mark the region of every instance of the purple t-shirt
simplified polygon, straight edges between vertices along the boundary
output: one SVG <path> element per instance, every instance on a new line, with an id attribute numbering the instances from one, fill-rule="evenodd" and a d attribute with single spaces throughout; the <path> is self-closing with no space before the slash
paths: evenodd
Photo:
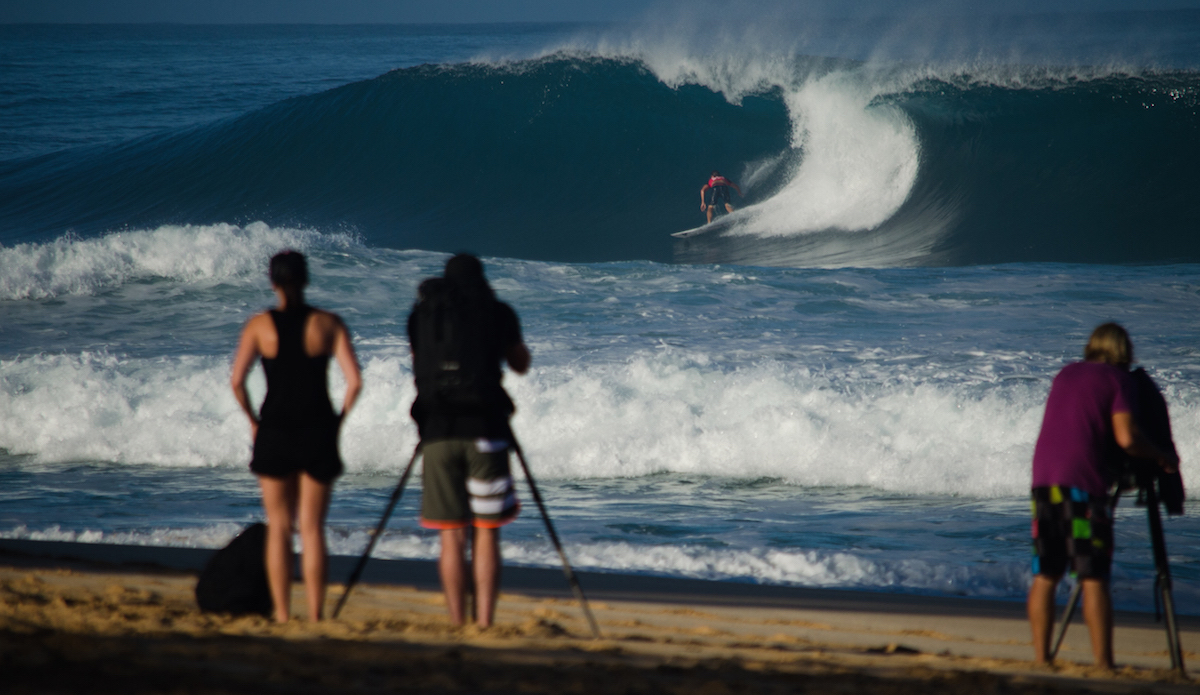
<path id="1" fill-rule="evenodd" d="M 1042 426 L 1034 451 L 1032 488 L 1056 485 L 1074 487 L 1095 495 L 1106 495 L 1112 480 L 1108 465 L 1120 450 L 1115 440 L 1112 427 L 1112 414 L 1132 411 L 1130 406 L 1134 401 L 1134 385 L 1129 373 L 1105 363 L 1079 362 L 1065 366 L 1053 381 L 1046 405 Z"/>

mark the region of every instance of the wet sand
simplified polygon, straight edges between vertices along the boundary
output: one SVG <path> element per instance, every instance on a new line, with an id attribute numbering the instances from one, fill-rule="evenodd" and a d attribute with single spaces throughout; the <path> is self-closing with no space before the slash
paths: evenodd
<path id="1" fill-rule="evenodd" d="M 1117 673 L 1092 670 L 1085 626 L 1074 623 L 1055 667 L 1034 668 L 1022 604 L 1011 602 L 807 589 L 588 573 L 580 575 L 603 636 L 595 640 L 560 571 L 508 567 L 495 628 L 452 627 L 446 618 L 432 562 L 373 561 L 337 621 L 276 625 L 261 617 L 232 617 L 200 613 L 194 599 L 195 576 L 210 551 L 0 540 L 0 680 L 6 693 L 349 693 L 391 691 L 431 693 L 850 693 L 1197 693 L 1200 687 L 1170 671 L 1163 627 L 1146 614 L 1120 613 L 1116 628 Z M 1200 618 L 1181 619 L 1185 663 L 1200 667 Z M 329 608 L 338 598 L 352 558 L 334 558 Z M 295 585 L 293 614 L 303 607 L 302 587 Z"/>

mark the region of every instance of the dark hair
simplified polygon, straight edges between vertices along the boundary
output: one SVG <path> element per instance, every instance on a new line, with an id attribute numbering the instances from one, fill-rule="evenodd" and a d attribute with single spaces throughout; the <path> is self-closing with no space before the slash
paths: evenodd
<path id="1" fill-rule="evenodd" d="M 305 257 L 300 253 L 289 249 L 276 254 L 271 258 L 269 266 L 269 276 L 271 283 L 283 289 L 287 290 L 304 288 L 308 282 L 308 273 Z"/>
<path id="2" fill-rule="evenodd" d="M 304 296 L 304 288 L 308 282 L 307 264 L 304 256 L 298 252 L 289 249 L 279 253 L 272 257 L 269 267 L 269 276 L 273 285 L 281 290 L 286 299 L 286 311 L 297 311 L 305 305 Z"/>
<path id="3" fill-rule="evenodd" d="M 720 176 L 719 172 L 717 170 L 713 170 L 711 176 Z"/>
<path id="4" fill-rule="evenodd" d="M 450 258 L 445 264 L 443 276 L 453 282 L 469 283 L 473 282 L 486 281 L 482 263 L 476 256 L 466 253 L 459 253 Z"/>
<path id="5" fill-rule="evenodd" d="M 1117 323 L 1105 323 L 1094 329 L 1084 350 L 1085 361 L 1102 362 L 1115 366 L 1127 368 L 1134 360 L 1134 355 L 1132 343 L 1126 330 Z"/>
<path id="6" fill-rule="evenodd" d="M 494 295 L 486 279 L 482 262 L 474 255 L 467 253 L 458 253 L 447 261 L 444 268 L 443 278 L 469 295 L 474 295 L 492 298 Z"/>

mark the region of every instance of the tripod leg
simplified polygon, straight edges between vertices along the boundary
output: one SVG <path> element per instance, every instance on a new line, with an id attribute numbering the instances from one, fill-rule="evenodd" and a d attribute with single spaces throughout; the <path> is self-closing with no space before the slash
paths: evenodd
<path id="1" fill-rule="evenodd" d="M 1168 647 L 1171 658 L 1171 668 L 1186 676 L 1174 607 L 1169 562 L 1163 532 L 1157 492 L 1153 482 L 1144 486 L 1152 545 L 1156 568 L 1155 589 L 1161 601 L 1166 619 L 1166 627 Z"/>
<path id="2" fill-rule="evenodd" d="M 564 573 L 575 596 L 580 603 L 591 630 L 593 638 L 597 639 L 601 636 L 599 628 L 591 611 L 583 592 L 563 549 L 544 504 L 541 495 L 531 474 L 519 444 L 513 435 L 513 446 L 523 470 L 531 492 L 542 516 L 549 536 L 562 561 Z"/>
<path id="3" fill-rule="evenodd" d="M 1171 657 L 1172 669 L 1186 676 L 1186 669 L 1184 665 L 1174 607 L 1171 587 L 1167 585 L 1161 588 L 1163 605 L 1166 618 L 1167 639 Z"/>
<path id="4" fill-rule="evenodd" d="M 1065 637 L 1065 634 L 1070 622 L 1073 618 L 1080 599 L 1082 588 L 1082 581 L 1076 581 L 1069 596 L 1067 604 L 1064 610 L 1063 616 L 1059 624 L 1056 636 L 1049 654 L 1049 661 L 1052 663 Z"/>
<path id="5" fill-rule="evenodd" d="M 346 582 L 340 598 L 332 613 L 332 617 L 336 619 L 344 606 L 352 589 L 358 581 L 366 565 L 370 555 L 401 496 L 412 469 L 421 451 L 421 445 L 418 443 L 403 473 L 375 530 L 372 534 L 366 549 L 360 558 Z"/>

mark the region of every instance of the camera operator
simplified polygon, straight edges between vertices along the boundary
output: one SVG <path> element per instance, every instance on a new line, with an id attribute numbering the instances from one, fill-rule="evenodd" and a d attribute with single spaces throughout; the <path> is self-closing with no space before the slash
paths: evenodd
<path id="1" fill-rule="evenodd" d="M 1110 492 L 1116 480 L 1116 469 L 1123 455 L 1157 461 L 1164 471 L 1175 471 L 1178 459 L 1173 450 L 1154 445 L 1139 429 L 1133 418 L 1139 388 L 1128 370 L 1133 360 L 1133 348 L 1126 330 L 1113 322 L 1095 328 L 1084 351 L 1084 361 L 1066 365 L 1053 380 L 1033 458 L 1032 473 L 1034 576 L 1027 603 L 1037 664 L 1048 663 L 1054 615 L 1055 592 L 1064 572 L 1070 569 L 1083 586 L 1084 618 L 1089 630 L 1095 665 L 1107 669 L 1113 669 L 1112 642 L 1113 620 L 1109 581 L 1113 550 L 1113 526 Z"/>

